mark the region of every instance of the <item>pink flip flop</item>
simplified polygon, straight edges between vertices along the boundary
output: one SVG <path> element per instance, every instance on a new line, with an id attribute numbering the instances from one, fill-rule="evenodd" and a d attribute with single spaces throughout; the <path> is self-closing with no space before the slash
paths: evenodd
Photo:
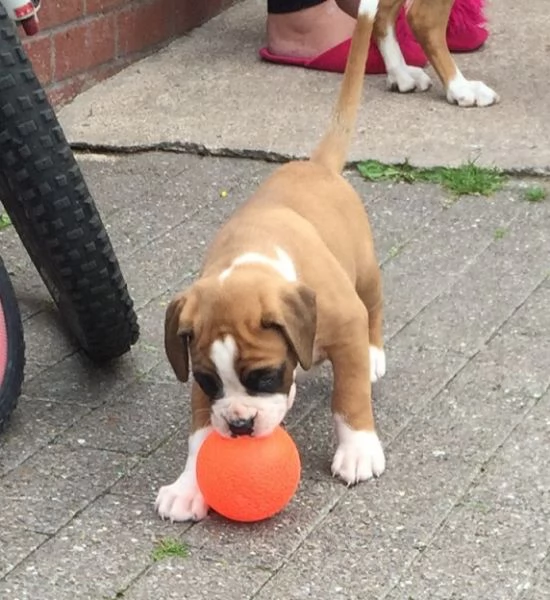
<path id="1" fill-rule="evenodd" d="M 484 0 L 455 0 L 450 16 L 447 28 L 447 43 L 450 51 L 456 53 L 472 52 L 480 48 L 485 42 L 489 36 L 489 32 L 486 27 L 486 19 L 484 15 Z"/>
<path id="2" fill-rule="evenodd" d="M 272 54 L 267 48 L 260 49 L 259 54 L 262 59 L 269 62 L 285 65 L 304 67 L 303 68 L 333 72 L 343 73 L 350 48 L 351 40 L 347 39 L 336 46 L 313 58 L 307 58 Z M 385 67 L 381 56 L 376 46 L 372 44 L 369 53 L 366 65 L 366 73 L 377 74 L 385 73 Z"/>

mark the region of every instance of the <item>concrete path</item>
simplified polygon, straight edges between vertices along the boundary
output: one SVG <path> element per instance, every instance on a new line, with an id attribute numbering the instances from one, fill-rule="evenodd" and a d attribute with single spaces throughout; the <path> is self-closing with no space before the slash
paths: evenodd
<path id="1" fill-rule="evenodd" d="M 176 383 L 163 352 L 163 318 L 168 299 L 195 277 L 206 245 L 218 227 L 275 167 L 267 161 L 149 151 L 138 154 L 106 154 L 96 150 L 78 157 L 111 237 L 139 312 L 142 335 L 134 350 L 109 369 L 92 368 L 65 335 L 49 296 L 11 227 L 0 231 L 1 254 L 12 275 L 24 318 L 28 362 L 22 398 L 7 432 L 0 437 L 0 598 L 8 600 L 222 599 L 227 600 L 545 600 L 550 597 L 550 270 L 550 181 L 513 178 L 493 197 L 454 197 L 437 185 L 364 182 L 354 170 L 345 174 L 363 197 L 373 225 L 385 285 L 388 374 L 374 388 L 376 416 L 388 459 L 387 472 L 378 480 L 349 489 L 331 478 L 329 470 L 334 444 L 328 406 L 331 378 L 327 370 L 302 387 L 288 424 L 301 453 L 304 475 L 296 496 L 284 512 L 270 521 L 250 526 L 231 524 L 214 515 L 194 526 L 161 522 L 151 507 L 159 486 L 175 479 L 185 462 L 189 388 Z M 252 53 L 259 41 L 260 11 L 254 2 L 246 2 L 218 20 L 78 99 L 62 116 L 74 141 L 133 149 L 178 141 L 239 152 L 301 154 L 315 141 L 329 108 L 338 78 L 256 64 Z M 383 124 L 409 121 L 424 131 L 426 162 L 460 163 L 469 153 L 467 128 L 477 129 L 486 160 L 503 167 L 548 168 L 548 145 L 535 151 L 523 140 L 542 138 L 549 114 L 544 101 L 524 84 L 525 70 L 499 72 L 520 50 L 501 39 L 516 21 L 510 0 L 494 6 L 496 35 L 484 53 L 463 60 L 482 67 L 505 99 L 498 109 L 464 111 L 444 105 L 437 89 L 425 96 L 399 97 L 382 92 L 383 81 L 373 79 L 363 121 L 370 135 L 358 143 L 355 156 L 397 160 L 409 148 L 422 163 L 414 137 L 400 126 L 400 141 L 378 137 Z M 172 90 L 158 85 L 182 56 L 201 56 L 208 42 L 216 47 L 200 80 L 194 59 L 183 60 Z M 533 44 L 547 17 L 541 0 L 533 0 L 532 28 L 519 24 L 527 44 Z M 269 113 L 259 111 L 275 81 L 295 88 L 286 102 L 273 99 Z M 258 100 L 248 101 L 239 86 L 218 78 L 222 68 L 250 82 Z M 155 551 L 166 540 L 176 540 L 187 555 L 155 558 Z M 535 184 L 546 189 L 548 200 L 528 203 L 525 191 Z M 199 95 L 215 88 L 213 77 L 220 84 L 217 100 Z M 538 109 L 522 119 L 529 94 Z M 162 130 L 170 105 L 174 131 Z M 326 94 L 309 96 L 308 85 L 324 87 Z M 318 97 L 319 119 L 313 117 L 311 97 Z M 230 61 L 225 50 L 243 47 Z M 512 133 L 523 141 L 512 151 Z M 144 97 L 134 95 L 140 78 Z M 449 134 L 444 143 L 440 134 L 444 124 Z M 155 87 L 159 103 L 150 102 Z"/>
<path id="2" fill-rule="evenodd" d="M 225 155 L 305 157 L 318 140 L 329 117 L 341 76 L 262 63 L 256 53 L 262 45 L 265 26 L 265 0 L 246 0 L 162 51 L 87 91 L 60 113 L 70 139 L 82 146 L 197 149 Z M 374 158 L 389 163 L 409 161 L 417 166 L 456 165 L 474 159 L 485 165 L 496 165 L 511 170 L 550 172 L 550 123 L 548 104 L 550 93 L 550 14 L 546 0 L 530 0 L 528 9 L 515 0 L 499 0 L 490 5 L 492 37 L 484 50 L 470 55 L 456 56 L 460 67 L 468 78 L 484 80 L 501 94 L 502 104 L 485 110 L 460 110 L 446 103 L 439 81 L 428 93 L 401 95 L 385 91 L 385 76 L 368 77 L 352 159 Z"/>

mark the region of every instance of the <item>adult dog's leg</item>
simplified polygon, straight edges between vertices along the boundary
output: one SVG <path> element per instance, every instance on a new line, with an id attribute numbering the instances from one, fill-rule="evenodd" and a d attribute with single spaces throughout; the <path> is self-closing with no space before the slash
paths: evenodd
<path id="1" fill-rule="evenodd" d="M 467 107 L 472 106 L 488 106 L 498 102 L 499 97 L 493 90 L 480 81 L 467 80 L 461 73 L 449 51 L 446 40 L 446 30 L 451 9 L 454 0 L 411 0 L 407 2 L 407 16 L 412 29 L 418 41 L 422 46 L 430 62 L 436 71 L 445 88 L 448 102 Z"/>
<path id="2" fill-rule="evenodd" d="M 431 79 L 421 68 L 407 65 L 396 37 L 395 30 L 395 20 L 404 0 L 381 0 L 379 7 L 375 24 L 374 33 L 379 49 L 383 57 L 387 72 L 387 84 L 389 89 L 401 92 L 426 91 L 431 85 Z"/>

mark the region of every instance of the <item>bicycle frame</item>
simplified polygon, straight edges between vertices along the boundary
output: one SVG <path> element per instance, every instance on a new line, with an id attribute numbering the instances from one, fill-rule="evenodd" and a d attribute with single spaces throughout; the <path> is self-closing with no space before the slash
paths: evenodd
<path id="1" fill-rule="evenodd" d="M 21 25 L 28 36 L 35 35 L 39 30 L 39 25 L 37 13 L 41 4 L 41 0 L 1 0 L 6 10 L 9 17 L 16 23 Z"/>

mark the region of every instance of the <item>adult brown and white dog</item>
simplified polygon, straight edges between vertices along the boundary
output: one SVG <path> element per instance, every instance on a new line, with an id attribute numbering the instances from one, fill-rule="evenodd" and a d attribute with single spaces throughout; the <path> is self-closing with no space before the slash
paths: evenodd
<path id="1" fill-rule="evenodd" d="M 371 382 L 384 375 L 386 367 L 383 347 L 381 278 L 368 219 L 359 196 L 341 174 L 355 122 L 364 78 L 364 67 L 379 0 L 361 0 L 350 54 L 331 126 L 310 160 L 291 162 L 279 168 L 219 231 L 207 253 L 199 279 L 190 288 L 178 294 L 167 308 L 165 324 L 165 349 L 178 380 L 187 381 L 192 368 L 191 410 L 192 414 L 187 459 L 183 473 L 174 483 L 160 488 L 155 505 L 160 516 L 175 521 L 201 520 L 209 512 L 196 481 L 197 451 L 213 427 L 224 436 L 267 436 L 279 425 L 295 400 L 295 377 L 298 366 L 306 370 L 326 359 L 332 363 L 334 379 L 331 405 L 337 437 L 337 447 L 331 471 L 349 485 L 380 475 L 385 469 L 384 451 L 376 433 L 371 402 Z"/>
<path id="2" fill-rule="evenodd" d="M 454 0 L 380 0 L 373 33 L 386 65 L 388 88 L 401 92 L 424 91 L 431 87 L 431 79 L 423 69 L 407 65 L 396 38 L 394 24 L 400 8 L 404 4 L 409 25 L 444 87 L 448 103 L 466 107 L 477 106 L 489 106 L 499 101 L 499 95 L 481 81 L 468 80 L 462 74 L 450 52 L 446 40 L 446 33 L 449 17 Z M 354 14 L 358 0 L 337 0 L 338 4 L 350 14 Z"/>

